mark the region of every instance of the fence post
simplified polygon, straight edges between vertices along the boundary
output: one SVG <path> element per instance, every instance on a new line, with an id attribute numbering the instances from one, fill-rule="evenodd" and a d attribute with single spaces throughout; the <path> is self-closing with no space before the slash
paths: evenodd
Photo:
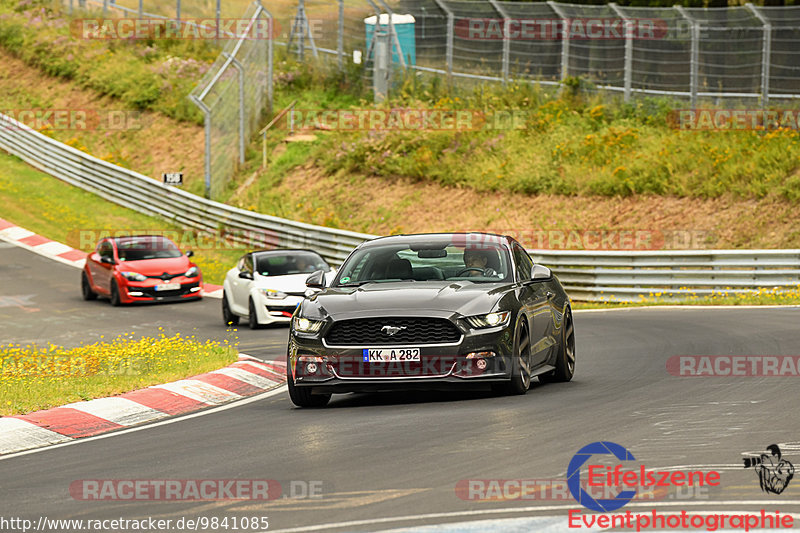
<path id="1" fill-rule="evenodd" d="M 397 51 L 401 66 L 404 70 L 407 66 L 403 50 L 400 44 L 393 21 L 393 12 L 386 2 L 383 0 L 377 0 L 380 5 L 386 10 L 388 16 L 389 34 L 390 42 L 393 43 Z M 389 52 L 390 64 L 391 66 L 391 59 L 392 55 L 391 50 L 391 44 L 390 45 Z M 378 21 L 380 24 L 380 16 Z"/>
<path id="2" fill-rule="evenodd" d="M 751 3 L 745 3 L 746 7 L 760 20 L 763 26 L 762 56 L 761 83 L 761 104 L 764 109 L 768 106 L 769 96 L 770 67 L 771 55 L 772 26 L 768 19 Z"/>
<path id="3" fill-rule="evenodd" d="M 103 0 L 103 16 L 106 17 L 107 17 L 108 7 L 108 0 Z"/>
<path id="4" fill-rule="evenodd" d="M 561 70 L 561 79 L 562 81 L 569 77 L 570 31 L 570 22 L 556 2 L 549 0 L 546 2 L 561 20 L 563 25 L 562 40 L 561 38 L 562 47 Z"/>
<path id="5" fill-rule="evenodd" d="M 181 0 L 176 0 L 176 19 L 179 23 L 181 19 Z"/>
<path id="6" fill-rule="evenodd" d="M 219 45 L 220 20 L 221 18 L 221 0 L 217 0 L 216 3 L 215 19 L 216 25 L 216 36 L 217 34 L 216 44 Z"/>
<path id="7" fill-rule="evenodd" d="M 435 4 L 447 15 L 447 27 L 446 50 L 446 64 L 447 74 L 449 78 L 452 78 L 453 68 L 453 56 L 454 34 L 454 13 L 444 4 L 442 0 L 434 0 Z"/>
<path id="8" fill-rule="evenodd" d="M 632 78 L 633 36 L 633 25 L 629 18 L 625 15 L 619 6 L 614 1 L 608 4 L 619 17 L 623 19 L 625 30 L 625 45 L 624 68 L 624 101 L 628 102 L 631 96 Z"/>
<path id="9" fill-rule="evenodd" d="M 691 24 L 691 41 L 690 64 L 690 93 L 691 107 L 696 109 L 697 103 L 698 84 L 699 52 L 699 25 L 686 11 L 682 6 L 677 5 L 673 7 Z"/>
<path id="10" fill-rule="evenodd" d="M 207 198 L 211 198 L 211 114 L 210 110 L 200 99 L 193 95 L 190 95 L 190 99 L 201 109 L 204 114 L 205 147 L 204 164 L 205 196 Z"/>
<path id="11" fill-rule="evenodd" d="M 344 68 L 344 0 L 338 0 L 338 26 L 337 45 L 338 67 L 341 72 Z"/>
<path id="12" fill-rule="evenodd" d="M 138 15 L 140 19 L 143 18 L 143 0 L 139 0 L 138 5 Z"/>
<path id="13" fill-rule="evenodd" d="M 497 2 L 497 0 L 490 0 L 488 1 L 503 19 L 503 44 L 502 67 L 502 77 L 504 85 L 508 82 L 509 76 L 510 48 L 510 24 L 511 20 L 505 11 Z"/>
<path id="14" fill-rule="evenodd" d="M 244 66 L 234 57 L 227 53 L 223 53 L 223 56 L 230 60 L 232 65 L 236 68 L 238 75 L 239 109 L 239 158 L 240 164 L 244 164 L 245 160 L 245 114 L 244 79 Z"/>
<path id="15" fill-rule="evenodd" d="M 374 51 L 373 66 L 373 83 L 374 99 L 375 103 L 380 103 L 386 98 L 388 94 L 390 65 L 391 61 L 391 42 L 388 33 L 378 29 L 381 24 L 377 24 L 373 34 Z M 378 23 L 380 22 L 380 18 L 378 18 Z"/>

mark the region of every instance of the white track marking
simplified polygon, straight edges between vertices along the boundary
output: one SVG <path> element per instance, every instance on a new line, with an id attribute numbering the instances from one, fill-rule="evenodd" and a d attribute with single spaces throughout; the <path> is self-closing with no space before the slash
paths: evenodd
<path id="1" fill-rule="evenodd" d="M 218 374 L 227 376 L 259 388 L 266 389 L 274 386 L 277 382 L 267 378 L 240 368 L 234 368 L 227 367 L 211 372 L 213 374 Z"/>
<path id="2" fill-rule="evenodd" d="M 68 404 L 61 407 L 75 409 L 122 426 L 131 426 L 163 418 L 168 414 L 143 405 L 128 399 L 119 397 L 108 397 Z"/>
<path id="3" fill-rule="evenodd" d="M 225 390 L 210 384 L 194 379 L 186 379 L 166 384 L 153 386 L 153 388 L 161 388 L 204 403 L 215 405 L 221 404 L 231 400 L 241 398 L 242 396 L 233 392 Z"/>

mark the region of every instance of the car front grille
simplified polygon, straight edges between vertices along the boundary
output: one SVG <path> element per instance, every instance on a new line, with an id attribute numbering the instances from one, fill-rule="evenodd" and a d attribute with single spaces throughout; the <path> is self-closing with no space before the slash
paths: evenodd
<path id="1" fill-rule="evenodd" d="M 199 282 L 193 282 L 195 283 L 183 284 L 180 289 L 167 291 L 157 291 L 152 287 L 147 287 L 141 288 L 137 287 L 131 290 L 134 290 L 142 292 L 144 296 L 152 298 L 160 298 L 182 296 L 189 293 L 191 288 L 199 287 Z"/>
<path id="2" fill-rule="evenodd" d="M 370 346 L 393 345 L 447 344 L 458 342 L 461 337 L 461 332 L 453 323 L 446 319 L 438 318 L 421 317 L 391 318 L 376 318 L 344 320 L 333 324 L 325 339 L 328 344 L 334 346 Z M 401 328 L 393 335 L 388 335 L 388 328 Z"/>

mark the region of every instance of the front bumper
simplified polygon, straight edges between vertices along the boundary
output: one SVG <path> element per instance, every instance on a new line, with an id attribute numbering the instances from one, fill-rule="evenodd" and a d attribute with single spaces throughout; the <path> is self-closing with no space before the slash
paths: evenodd
<path id="1" fill-rule="evenodd" d="M 256 299 L 258 322 L 265 325 L 270 324 L 289 323 L 296 308 L 303 301 L 304 297 L 293 295 L 289 295 L 282 299 L 267 298 L 263 293 L 259 293 Z"/>
<path id="2" fill-rule="evenodd" d="M 126 284 L 120 284 L 120 300 L 124 303 L 147 302 L 167 302 L 201 298 L 201 292 L 202 280 L 199 278 L 184 278 L 178 281 L 180 284 L 180 289 L 164 291 L 155 289 L 159 284 L 153 283 L 149 280 L 144 282 L 131 282 L 126 280 Z"/>
<path id="3" fill-rule="evenodd" d="M 317 336 L 301 334 L 291 330 L 290 335 L 288 359 L 295 385 L 299 387 L 312 387 L 315 392 L 349 392 L 407 390 L 444 390 L 470 388 L 484 388 L 492 383 L 508 381 L 511 377 L 513 366 L 510 356 L 513 346 L 512 328 L 508 326 L 475 330 L 458 323 L 462 336 L 458 342 L 438 345 L 429 344 L 409 345 L 401 348 L 420 348 L 420 361 L 369 362 L 363 350 L 373 348 L 392 348 L 388 346 L 358 346 L 338 347 L 328 345 L 322 338 L 324 334 Z"/>

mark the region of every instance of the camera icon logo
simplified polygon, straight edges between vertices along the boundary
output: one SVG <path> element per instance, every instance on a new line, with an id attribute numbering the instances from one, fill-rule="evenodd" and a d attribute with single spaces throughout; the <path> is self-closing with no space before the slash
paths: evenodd
<path id="1" fill-rule="evenodd" d="M 768 493 L 781 494 L 788 486 L 794 474 L 794 467 L 792 463 L 787 460 L 782 458 L 782 452 L 777 444 L 772 444 L 766 447 L 767 453 L 763 453 L 758 456 L 743 457 L 744 468 L 751 468 L 755 470 L 759 478 L 761 490 Z"/>

